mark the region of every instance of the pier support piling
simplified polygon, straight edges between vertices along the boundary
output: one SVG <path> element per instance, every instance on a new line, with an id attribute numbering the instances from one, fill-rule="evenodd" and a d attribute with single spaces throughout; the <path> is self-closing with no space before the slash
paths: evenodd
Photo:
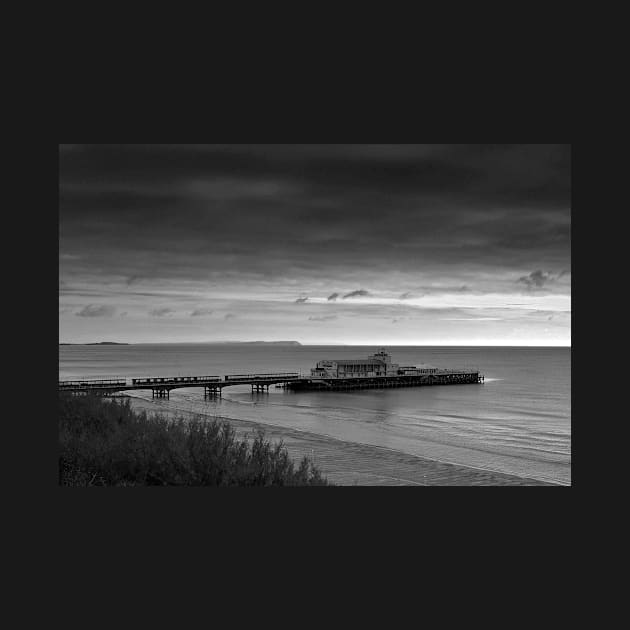
<path id="1" fill-rule="evenodd" d="M 218 387 L 214 387 L 204 386 L 204 399 L 211 398 L 220 398 L 222 395 L 222 388 Z"/>
<path id="2" fill-rule="evenodd" d="M 269 393 L 269 388 L 270 384 L 266 383 L 252 383 L 251 386 L 251 390 L 252 394 L 257 393 Z"/>

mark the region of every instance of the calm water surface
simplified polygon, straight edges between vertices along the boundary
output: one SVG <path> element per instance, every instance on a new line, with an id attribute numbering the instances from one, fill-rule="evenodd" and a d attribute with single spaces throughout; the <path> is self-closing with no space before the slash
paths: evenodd
<path id="1" fill-rule="evenodd" d="M 427 363 L 442 367 L 478 366 L 485 375 L 485 384 L 335 392 L 289 392 L 271 387 L 268 394 L 252 394 L 250 387 L 237 386 L 224 389 L 222 399 L 204 401 L 202 388 L 172 390 L 170 401 L 156 400 L 156 408 L 177 408 L 212 415 L 249 420 L 311 432 L 349 441 L 375 445 L 443 461 L 567 484 L 571 482 L 571 348 L 421 347 L 389 347 L 393 362 L 403 365 Z M 223 375 L 233 373 L 300 371 L 307 373 L 319 359 L 363 358 L 379 349 L 373 346 L 276 346 L 185 344 L 139 344 L 126 346 L 59 346 L 59 379 L 193 375 Z M 151 400 L 151 390 L 133 392 L 135 397 Z"/>

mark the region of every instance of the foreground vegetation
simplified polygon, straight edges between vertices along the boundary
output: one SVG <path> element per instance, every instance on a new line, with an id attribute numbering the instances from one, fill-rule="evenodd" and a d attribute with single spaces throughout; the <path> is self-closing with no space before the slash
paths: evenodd
<path id="1" fill-rule="evenodd" d="M 198 418 L 191 420 L 169 419 L 132 410 L 128 399 L 111 401 L 91 396 L 59 395 L 59 434 L 60 438 L 59 485 L 82 486 L 126 486 L 143 485 L 212 486 L 240 485 L 247 486 L 267 486 L 330 485 L 306 456 L 297 467 L 282 443 L 271 444 L 260 431 L 251 442 L 236 439 L 235 432 L 228 422 Z"/>

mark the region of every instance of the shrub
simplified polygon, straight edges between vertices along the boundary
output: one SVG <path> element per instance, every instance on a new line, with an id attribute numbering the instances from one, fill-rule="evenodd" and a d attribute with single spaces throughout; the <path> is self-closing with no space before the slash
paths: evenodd
<path id="1" fill-rule="evenodd" d="M 128 399 L 119 402 L 92 396 L 59 395 L 59 481 L 61 485 L 85 486 L 170 485 L 182 486 L 267 485 L 295 486 L 306 485 L 330 485 L 309 459 L 305 457 L 296 468 L 282 442 L 273 444 L 259 431 L 251 442 L 237 439 L 234 429 L 228 422 L 197 417 L 189 421 L 183 418 L 171 419 L 132 410 Z"/>

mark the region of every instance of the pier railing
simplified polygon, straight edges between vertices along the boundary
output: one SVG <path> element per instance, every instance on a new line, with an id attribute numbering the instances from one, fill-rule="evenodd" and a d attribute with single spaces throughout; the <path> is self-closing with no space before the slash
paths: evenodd
<path id="1" fill-rule="evenodd" d="M 92 379 L 90 380 L 69 380 L 59 381 L 58 385 L 60 389 L 66 388 L 89 387 L 126 385 L 126 379 Z"/>
<path id="2" fill-rule="evenodd" d="M 479 368 L 475 366 L 463 366 L 465 367 L 445 368 L 439 368 L 436 373 L 446 374 L 449 373 L 469 373 L 480 372 Z"/>
<path id="3" fill-rule="evenodd" d="M 132 378 L 132 385 L 155 385 L 168 384 L 191 383 L 218 382 L 222 377 L 215 375 L 209 376 L 188 376 L 164 377 Z"/>
<path id="4" fill-rule="evenodd" d="M 300 378 L 300 373 L 295 372 L 291 373 L 276 373 L 254 374 L 239 374 L 225 375 L 225 381 L 240 380 L 264 380 L 268 379 L 289 378 Z"/>

